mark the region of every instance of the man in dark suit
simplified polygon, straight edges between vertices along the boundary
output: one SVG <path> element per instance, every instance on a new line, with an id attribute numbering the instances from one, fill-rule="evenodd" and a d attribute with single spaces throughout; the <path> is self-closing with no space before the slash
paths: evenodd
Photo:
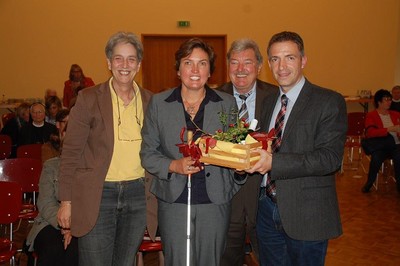
<path id="1" fill-rule="evenodd" d="M 339 93 L 311 84 L 303 75 L 302 71 L 307 61 L 301 36 L 292 32 L 280 32 L 271 38 L 267 50 L 270 69 L 281 89 L 272 97 L 267 97 L 264 103 L 265 111 L 263 119 L 268 121 L 264 130 L 275 128 L 276 133 L 283 130 L 282 138 L 277 137 L 271 147 L 276 150 L 271 154 L 264 150 L 260 150 L 261 159 L 248 172 L 268 173 L 262 183 L 265 187 L 260 194 L 257 222 L 257 234 L 260 252 L 260 265 L 324 265 L 325 258 L 329 239 L 337 237 L 342 234 L 342 230 L 335 185 L 335 175 L 341 164 L 347 127 L 346 105 L 344 99 Z M 281 118 L 276 121 L 277 116 Z"/>
<path id="2" fill-rule="evenodd" d="M 392 96 L 392 102 L 390 108 L 390 110 L 392 110 L 400 112 L 400 86 L 398 85 L 393 87 L 391 92 Z"/>
<path id="3" fill-rule="evenodd" d="M 39 102 L 36 102 L 31 105 L 30 109 L 30 113 L 33 121 L 24 125 L 20 128 L 18 140 L 19 140 L 18 146 L 38 143 L 42 144 L 47 142 L 50 138 L 50 134 L 57 134 L 57 129 L 54 125 L 49 123 L 45 121 L 45 108 L 43 104 Z"/>
<path id="4" fill-rule="evenodd" d="M 254 119 L 261 121 L 262 104 L 265 98 L 278 90 L 277 86 L 258 80 L 257 77 L 263 65 L 263 59 L 258 46 L 253 40 L 247 39 L 240 39 L 233 42 L 227 54 L 228 70 L 231 82 L 226 83 L 218 89 L 234 96 L 239 110 L 245 104 L 248 114 L 246 118 L 249 123 Z M 233 197 L 232 204 L 232 209 L 227 239 L 227 243 L 225 251 L 221 261 L 221 266 L 242 266 L 245 253 L 245 238 L 247 233 L 250 238 L 252 249 L 258 258 L 258 248 L 255 229 L 258 201 L 258 194 L 262 177 L 258 174 L 253 174 L 241 187 L 238 193 Z M 247 98 L 244 100 L 240 98 L 241 95 Z"/>

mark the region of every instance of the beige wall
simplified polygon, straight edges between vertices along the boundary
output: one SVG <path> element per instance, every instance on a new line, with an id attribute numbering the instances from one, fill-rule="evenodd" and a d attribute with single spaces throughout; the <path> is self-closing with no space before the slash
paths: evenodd
<path id="1" fill-rule="evenodd" d="M 272 34 L 284 30 L 296 31 L 301 34 L 304 40 L 308 62 L 305 75 L 313 82 L 326 87 L 332 88 L 344 94 L 354 95 L 357 90 L 364 89 L 375 91 L 379 88 L 390 88 L 396 83 L 400 83 L 400 18 L 400 4 L 398 0 L 254 0 L 205 0 L 201 1 L 155 0 L 140 1 L 130 0 L 107 1 L 103 0 L 75 0 L 65 1 L 43 0 L 0 0 L 0 50 L 2 62 L 0 66 L 0 95 L 5 94 L 6 98 L 42 97 L 46 88 L 55 88 L 61 96 L 64 82 L 67 78 L 70 65 L 75 62 L 81 65 L 86 75 L 92 77 L 95 82 L 103 82 L 109 75 L 105 64 L 104 47 L 109 36 L 119 30 L 130 31 L 141 34 L 227 34 L 229 44 L 235 39 L 243 37 L 253 38 L 261 46 L 264 56 L 267 43 Z M 270 82 L 273 81 L 266 64 L 259 78 Z M 190 20 L 191 28 L 176 28 L 177 20 Z"/>
<path id="2" fill-rule="evenodd" d="M 398 32 L 397 37 L 397 52 L 396 61 L 395 78 L 395 84 L 400 85 L 400 15 L 398 16 L 397 17 Z M 400 14 L 400 5 L 398 5 L 398 14 Z"/>

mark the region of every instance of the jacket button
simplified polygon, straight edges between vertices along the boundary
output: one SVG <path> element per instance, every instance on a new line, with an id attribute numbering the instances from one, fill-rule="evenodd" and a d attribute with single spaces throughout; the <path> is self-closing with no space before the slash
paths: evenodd
<path id="1" fill-rule="evenodd" d="M 209 177 L 210 175 L 210 173 L 208 173 L 207 172 L 206 177 Z"/>

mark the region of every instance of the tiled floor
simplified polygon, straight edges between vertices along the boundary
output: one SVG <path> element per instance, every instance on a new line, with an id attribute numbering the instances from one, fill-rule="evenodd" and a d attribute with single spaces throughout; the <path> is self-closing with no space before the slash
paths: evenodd
<path id="1" fill-rule="evenodd" d="M 395 185 L 391 179 L 387 184 L 382 178 L 378 192 L 374 190 L 367 194 L 363 194 L 360 190 L 366 179 L 366 176 L 361 167 L 357 170 L 350 169 L 357 166 L 357 161 L 351 166 L 345 163 L 345 172 L 337 176 L 337 188 L 344 234 L 338 238 L 329 242 L 328 253 L 326 259 L 326 265 L 330 266 L 345 265 L 386 265 L 400 265 L 400 194 L 396 191 Z M 157 254 L 145 254 L 144 259 L 146 266 L 157 266 Z M 20 242 L 29 230 L 29 226 L 25 225 L 16 236 L 17 241 Z M 250 256 L 247 256 L 246 263 L 249 265 L 259 265 L 252 260 Z M 368 166 L 368 161 L 364 158 L 363 162 L 366 167 Z M 21 265 L 25 265 L 24 256 Z"/>

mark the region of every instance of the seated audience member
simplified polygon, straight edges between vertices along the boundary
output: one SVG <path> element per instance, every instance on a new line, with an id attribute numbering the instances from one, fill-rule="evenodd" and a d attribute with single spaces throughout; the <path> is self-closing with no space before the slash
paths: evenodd
<path id="1" fill-rule="evenodd" d="M 1 130 L 0 134 L 9 135 L 12 141 L 12 149 L 11 156 L 12 158 L 16 156 L 16 149 L 19 143 L 18 138 L 19 140 L 19 133 L 22 126 L 29 123 L 30 116 L 30 112 L 29 111 L 30 105 L 27 103 L 22 103 L 17 107 L 16 112 L 16 117 L 8 121 Z"/>
<path id="2" fill-rule="evenodd" d="M 59 110 L 63 109 L 62 108 L 61 100 L 56 96 L 51 96 L 46 100 L 45 104 L 46 110 L 46 116 L 45 121 L 51 124 L 55 125 L 56 121 L 56 116 Z"/>
<path id="3" fill-rule="evenodd" d="M 57 91 L 53 89 L 46 89 L 44 99 L 45 103 L 46 102 L 48 98 L 52 96 L 57 96 L 58 98 Z"/>
<path id="4" fill-rule="evenodd" d="M 49 141 L 42 145 L 41 156 L 42 154 L 42 161 L 43 163 L 49 159 L 60 156 L 60 153 L 59 144 L 57 145 L 59 138 L 61 137 L 62 141 L 65 135 L 66 129 L 66 128 L 69 116 L 69 110 L 67 109 L 62 109 L 57 113 L 56 118 L 56 126 L 60 136 L 60 137 L 58 135 L 51 135 Z"/>
<path id="5" fill-rule="evenodd" d="M 78 243 L 77 238 L 71 236 L 70 230 L 60 229 L 57 222 L 57 212 L 59 207 L 58 192 L 58 176 L 60 161 L 60 156 L 45 161 L 39 183 L 39 192 L 38 202 L 39 214 L 35 219 L 33 226 L 28 235 L 26 242 L 30 252 L 34 251 L 38 256 L 37 266 L 49 266 L 58 265 L 63 266 L 78 265 Z M 60 153 L 63 138 L 65 134 L 66 124 L 63 127 L 59 126 L 59 133 L 51 136 L 55 136 L 50 141 L 54 149 Z"/>
<path id="6" fill-rule="evenodd" d="M 393 161 L 394 165 L 394 170 L 397 183 L 397 189 L 400 193 L 400 143 L 399 139 L 400 127 L 400 113 L 395 111 L 389 110 L 390 104 L 391 106 L 392 97 L 389 91 L 380 89 L 376 92 L 374 98 L 375 110 L 368 113 L 365 122 L 365 133 L 367 138 L 373 138 L 389 136 L 393 137 L 395 144 L 391 144 L 385 140 L 384 145 L 376 145 L 377 148 L 371 151 L 371 160 L 369 168 L 367 183 L 362 188 L 362 193 L 368 193 L 376 179 L 379 170 L 384 160 L 390 157 Z M 383 141 L 383 139 L 376 139 L 379 141 Z"/>
<path id="7" fill-rule="evenodd" d="M 400 85 L 399 85 L 392 87 L 392 102 L 390 108 L 390 110 L 392 110 L 400 112 Z"/>
<path id="8" fill-rule="evenodd" d="M 76 92 L 76 88 L 80 87 L 84 88 L 93 86 L 95 85 L 93 81 L 90 77 L 85 77 L 85 76 L 82 69 L 79 65 L 75 64 L 74 64 L 72 65 L 71 66 L 69 76 L 69 80 L 65 81 L 64 85 L 63 100 L 63 104 L 67 109 L 70 105 L 70 100 L 75 96 Z"/>
<path id="9" fill-rule="evenodd" d="M 35 103 L 30 106 L 30 111 L 32 122 L 25 125 L 21 127 L 20 131 L 18 144 L 19 146 L 29 144 L 41 143 L 45 143 L 49 140 L 51 133 L 57 133 L 57 128 L 52 124 L 45 122 L 45 106 L 40 103 Z"/>

